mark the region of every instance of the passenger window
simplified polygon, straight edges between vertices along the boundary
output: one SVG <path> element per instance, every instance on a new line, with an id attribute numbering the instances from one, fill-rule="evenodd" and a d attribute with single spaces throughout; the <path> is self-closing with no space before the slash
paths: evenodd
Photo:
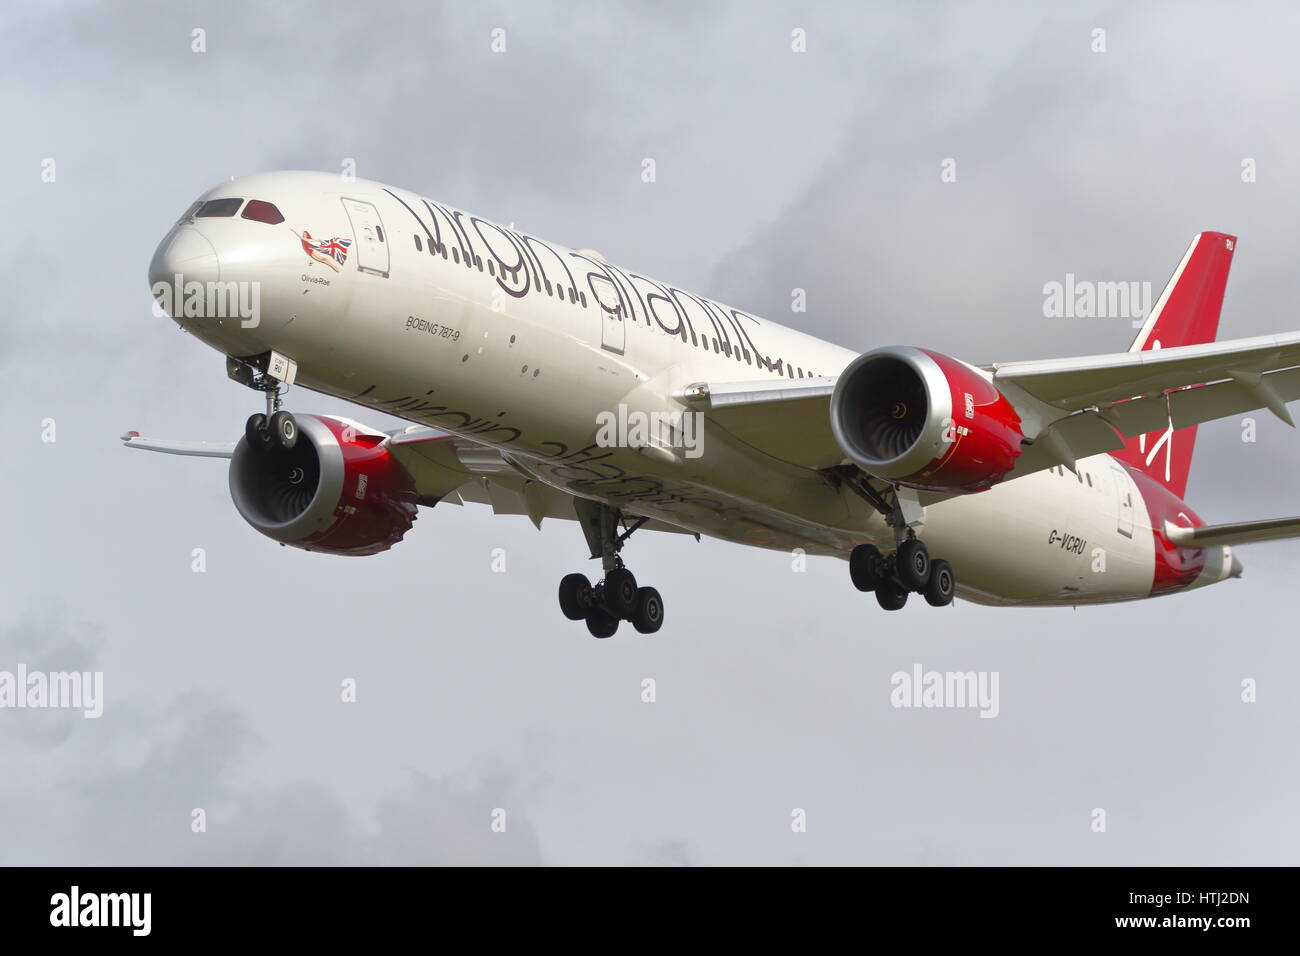
<path id="1" fill-rule="evenodd" d="M 495 277 L 495 273 L 494 260 L 490 259 L 488 261 L 488 271 L 491 276 Z"/>
<path id="2" fill-rule="evenodd" d="M 587 307 L 587 302 L 585 292 L 580 292 L 579 295 L 580 302 L 582 307 L 585 308 Z"/>
<path id="3" fill-rule="evenodd" d="M 452 252 L 452 256 L 453 260 L 457 265 L 460 262 L 459 253 L 457 248 L 453 247 Z"/>
<path id="4" fill-rule="evenodd" d="M 240 198 L 225 198 L 206 201 L 195 213 L 196 218 L 222 218 L 233 217 L 244 201 Z"/>
<path id="5" fill-rule="evenodd" d="M 414 243 L 417 251 L 423 251 L 422 241 L 419 235 L 413 235 Z"/>
<path id="6" fill-rule="evenodd" d="M 375 229 L 378 239 L 381 243 L 385 241 L 383 231 L 381 226 L 376 225 Z"/>

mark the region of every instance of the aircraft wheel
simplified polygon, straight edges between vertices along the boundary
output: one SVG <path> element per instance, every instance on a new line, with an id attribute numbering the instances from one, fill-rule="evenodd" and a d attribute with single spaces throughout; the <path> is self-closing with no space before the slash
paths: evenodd
<path id="1" fill-rule="evenodd" d="M 625 568 L 616 568 L 605 575 L 603 593 L 606 609 L 617 618 L 630 619 L 637 606 L 637 583 L 631 571 Z"/>
<path id="2" fill-rule="evenodd" d="M 587 627 L 592 636 L 603 639 L 610 637 L 616 633 L 619 625 L 619 620 L 604 609 L 597 607 L 593 607 L 587 613 L 585 617 Z"/>
<path id="3" fill-rule="evenodd" d="M 891 579 L 883 579 L 874 591 L 880 607 L 885 610 L 894 611 L 904 607 L 908 599 L 908 592 Z"/>
<path id="4" fill-rule="evenodd" d="M 583 620 L 593 605 L 591 583 L 585 575 L 578 573 L 573 573 L 562 578 L 559 587 L 559 601 L 562 612 L 569 620 Z"/>
<path id="5" fill-rule="evenodd" d="M 297 443 L 299 432 L 294 416 L 288 411 L 282 410 L 274 413 L 270 418 L 269 429 L 277 446 L 285 450 L 292 449 Z"/>
<path id="6" fill-rule="evenodd" d="M 919 539 L 909 538 L 900 544 L 897 551 L 896 570 L 900 580 L 909 591 L 922 591 L 928 582 L 930 575 L 930 561 L 927 549 Z"/>
<path id="7" fill-rule="evenodd" d="M 857 589 L 864 592 L 873 591 L 878 587 L 884 573 L 884 559 L 878 548 L 871 543 L 857 545 L 851 553 L 849 562 L 851 579 Z"/>
<path id="8" fill-rule="evenodd" d="M 637 590 L 636 608 L 631 617 L 633 625 L 637 631 L 643 634 L 651 634 L 656 632 L 662 627 L 664 610 L 662 598 L 656 589 L 649 587 L 642 587 Z"/>
<path id="9" fill-rule="evenodd" d="M 936 559 L 931 563 L 930 577 L 923 591 L 924 598 L 931 606 L 940 607 L 949 605 L 953 600 L 955 592 L 955 576 L 949 563 L 941 559 Z"/>
<path id="10" fill-rule="evenodd" d="M 255 413 L 246 421 L 245 436 L 250 446 L 256 449 L 264 450 L 270 450 L 273 444 L 273 438 L 269 428 L 267 416 L 261 413 Z"/>

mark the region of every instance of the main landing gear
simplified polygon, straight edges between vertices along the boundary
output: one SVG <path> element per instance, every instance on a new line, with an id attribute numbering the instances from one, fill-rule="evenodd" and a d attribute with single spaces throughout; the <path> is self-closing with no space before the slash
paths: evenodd
<path id="1" fill-rule="evenodd" d="M 559 584 L 559 601 L 562 613 L 570 620 L 584 620 L 590 633 L 596 638 L 608 638 L 617 631 L 620 621 L 628 620 L 639 633 L 650 634 L 659 630 L 663 622 L 664 608 L 661 596 L 654 587 L 639 587 L 631 571 L 625 567 L 619 553 L 626 539 L 649 519 L 639 518 L 627 527 L 621 527 L 622 516 L 617 508 L 584 499 L 575 499 L 575 506 L 593 558 L 600 557 L 605 577 L 594 584 L 582 573 L 567 574 Z"/>
<path id="2" fill-rule="evenodd" d="M 850 575 L 855 586 L 861 591 L 874 591 L 879 605 L 886 610 L 899 610 L 906 604 L 910 592 L 921 593 L 930 606 L 941 607 L 951 603 L 955 593 L 955 577 L 950 564 L 942 559 L 931 559 L 923 542 L 913 536 L 908 536 L 892 555 L 884 556 L 874 544 L 862 544 L 855 547 L 850 557 Z"/>
<path id="3" fill-rule="evenodd" d="M 854 491 L 880 513 L 893 531 L 897 547 L 893 554 L 886 556 L 873 544 L 860 544 L 850 554 L 850 577 L 859 591 L 874 591 L 879 605 L 886 610 L 899 610 L 906 604 L 910 593 L 920 593 L 931 606 L 941 607 L 951 604 L 955 594 L 955 576 L 951 565 L 945 560 L 931 558 L 925 545 L 917 538 L 915 529 L 923 523 L 924 510 L 916 496 L 898 488 L 882 493 L 873 486 L 869 477 L 853 468 L 840 471 L 840 476 L 850 490 Z"/>

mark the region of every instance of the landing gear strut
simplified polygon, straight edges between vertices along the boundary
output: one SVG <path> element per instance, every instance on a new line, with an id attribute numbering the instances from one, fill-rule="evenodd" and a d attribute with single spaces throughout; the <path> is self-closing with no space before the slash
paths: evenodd
<path id="1" fill-rule="evenodd" d="M 955 594 L 955 576 L 951 565 L 945 560 L 931 558 L 925 545 L 916 535 L 913 525 L 919 526 L 921 511 L 915 499 L 908 501 L 895 489 L 891 501 L 874 488 L 861 472 L 845 476 L 845 483 L 883 515 L 894 532 L 897 547 L 893 554 L 886 556 L 873 544 L 860 544 L 851 552 L 849 564 L 852 582 L 859 591 L 874 591 L 879 605 L 886 610 L 899 610 L 905 605 L 910 593 L 920 593 L 931 606 L 941 607 L 951 604 Z"/>
<path id="2" fill-rule="evenodd" d="M 593 585 L 584 574 L 577 573 L 566 575 L 559 584 L 559 601 L 562 613 L 570 620 L 584 620 L 590 633 L 596 638 L 607 638 L 615 633 L 621 620 L 630 621 L 639 633 L 648 634 L 658 631 L 662 625 L 664 612 L 662 599 L 656 588 L 639 587 L 633 574 L 624 564 L 619 554 L 625 541 L 649 519 L 641 517 L 626 526 L 624 517 L 617 508 L 584 499 L 575 499 L 575 506 L 593 558 L 601 558 L 604 577 Z"/>
<path id="3" fill-rule="evenodd" d="M 268 373 L 245 366 L 238 375 L 232 373 L 231 377 L 256 390 L 264 393 L 266 401 L 266 412 L 251 415 L 245 424 L 245 434 L 250 446 L 263 451 L 289 450 L 297 445 L 299 430 L 293 414 L 281 408 L 283 394 L 288 388 Z"/>

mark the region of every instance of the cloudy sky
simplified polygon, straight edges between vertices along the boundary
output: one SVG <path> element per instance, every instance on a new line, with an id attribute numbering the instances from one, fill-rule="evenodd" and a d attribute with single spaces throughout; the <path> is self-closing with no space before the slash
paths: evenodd
<path id="1" fill-rule="evenodd" d="M 0 471 L 0 669 L 102 670 L 106 701 L 98 721 L 65 711 L 0 711 L 0 863 L 1294 864 L 1300 844 L 1294 601 L 1298 543 L 1247 547 L 1244 580 L 1152 603 L 1073 610 L 932 609 L 918 601 L 891 615 L 851 588 L 843 562 L 815 559 L 795 574 L 789 556 L 678 536 L 637 535 L 626 554 L 640 579 L 665 593 L 668 622 L 657 636 L 594 641 L 555 608 L 557 578 L 589 567 L 577 526 L 450 507 L 423 513 L 415 532 L 390 553 L 357 561 L 280 548 L 242 523 L 229 500 L 223 463 L 131 453 L 116 440 L 129 427 L 164 438 L 234 439 L 257 398 L 226 379 L 220 356 L 151 314 L 145 272 L 156 242 L 196 195 L 229 176 L 282 168 L 336 170 L 353 158 L 359 175 L 418 191 L 860 349 L 895 343 L 937 347 L 977 363 L 1123 350 L 1134 333 L 1127 319 L 1044 319 L 1043 285 L 1067 275 L 1163 284 L 1195 232 L 1213 228 L 1241 236 L 1220 331 L 1230 338 L 1297 329 L 1295 262 L 1300 253 L 1300 76 L 1293 59 L 1300 12 L 1274 4 L 1084 4 L 1046 12 L 1041 4 L 474 3 L 9 3 L 0 14 L 0 180 L 6 214 L 0 360 L 11 463 Z M 1296 513 L 1300 435 L 1262 414 L 1253 444 L 1235 419 L 1202 428 L 1188 496 L 1211 522 Z M 891 708 L 890 675 L 912 667 L 999 672 L 1000 716 Z M 342 414 L 343 403 L 298 391 L 294 409 Z M 808 313 L 791 315 L 791 289 L 807 289 Z M 641 702 L 642 679 L 656 680 L 657 702 Z M 940 182 L 943 160 L 956 160 L 957 182 Z M 357 702 L 339 700 L 343 680 L 356 680 Z M 1258 702 L 1241 702 L 1245 679 L 1258 682 Z M 641 182 L 643 159 L 655 159 L 657 182 Z M 207 832 L 191 832 L 193 809 L 206 811 Z M 191 51 L 193 29 L 206 30 L 206 53 Z M 506 810 L 506 833 L 491 832 L 494 809 Z"/>

